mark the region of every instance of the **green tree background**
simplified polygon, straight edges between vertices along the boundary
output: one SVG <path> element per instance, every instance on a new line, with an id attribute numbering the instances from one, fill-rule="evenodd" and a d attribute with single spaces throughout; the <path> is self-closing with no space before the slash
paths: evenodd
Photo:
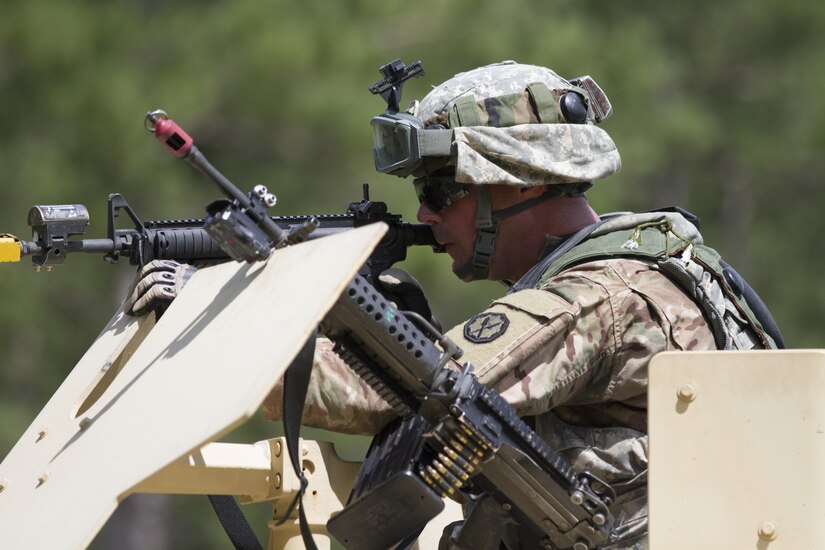
<path id="1" fill-rule="evenodd" d="M 736 2 L 571 1 L 524 0 L 322 1 L 112 1 L 6 0 L 0 24 L 0 182 L 0 230 L 27 238 L 26 213 L 32 204 L 84 203 L 94 220 L 86 236 L 104 236 L 106 195 L 120 191 L 143 219 L 200 218 L 205 204 L 220 195 L 213 184 L 172 158 L 143 130 L 142 115 L 162 106 L 191 133 L 213 164 L 244 189 L 263 182 L 280 197 L 275 214 L 340 212 L 361 194 L 361 182 L 372 182 L 372 195 L 412 221 L 417 207 L 408 182 L 373 172 L 369 120 L 384 104 L 366 90 L 379 76 L 377 66 L 397 57 L 424 61 L 427 75 L 406 85 L 405 100 L 417 98 L 456 72 L 503 59 L 550 66 L 564 76 L 593 75 L 610 97 L 616 113 L 604 126 L 623 153 L 623 170 L 588 193 L 597 211 L 642 210 L 678 203 L 702 217 L 704 238 L 738 268 L 769 304 L 790 347 L 821 347 L 825 292 L 818 278 L 825 264 L 821 245 L 825 135 L 825 4 L 800 0 Z M 28 262 L 1 265 L 2 303 L 0 310 L 0 456 L 4 456 L 114 312 L 135 271 L 128 265 L 106 266 L 99 256 L 77 254 L 51 273 L 34 273 Z M 95 547 L 226 548 L 226 543 L 203 498 L 174 497 L 129 507 L 145 528 L 136 541 L 104 529 Z M 439 316 L 450 326 L 484 307 L 503 288 L 494 283 L 463 284 L 452 277 L 447 258 L 418 249 L 404 265 L 422 281 Z M 255 421 L 239 437 L 264 439 L 274 427 Z"/>

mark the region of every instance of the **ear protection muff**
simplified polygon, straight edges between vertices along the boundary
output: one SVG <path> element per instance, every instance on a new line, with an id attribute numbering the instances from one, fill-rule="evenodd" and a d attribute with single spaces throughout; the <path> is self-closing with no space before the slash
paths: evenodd
<path id="1" fill-rule="evenodd" d="M 587 118 L 588 110 L 587 103 L 580 93 L 572 91 L 566 93 L 559 98 L 559 105 L 563 116 L 568 123 L 577 124 L 585 123 Z"/>

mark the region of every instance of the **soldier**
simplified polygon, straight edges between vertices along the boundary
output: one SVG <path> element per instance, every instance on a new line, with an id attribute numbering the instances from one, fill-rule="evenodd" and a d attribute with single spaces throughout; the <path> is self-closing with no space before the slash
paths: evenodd
<path id="1" fill-rule="evenodd" d="M 618 494 L 612 507 L 618 538 L 609 548 L 646 548 L 647 419 L 646 414 L 647 367 L 651 358 L 660 351 L 770 348 L 782 343 L 778 331 L 746 283 L 703 242 L 692 216 L 678 209 L 598 217 L 584 195 L 595 181 L 619 171 L 621 162 L 614 141 L 596 125 L 610 114 L 609 102 L 592 80 L 567 81 L 549 69 L 507 61 L 462 73 L 437 87 L 401 117 L 414 121 L 411 132 L 448 131 L 448 145 L 424 154 L 393 146 L 394 120 L 374 119 L 377 169 L 384 172 L 412 177 L 420 204 L 418 220 L 431 226 L 437 240 L 451 257 L 453 272 L 464 281 L 488 279 L 506 282 L 511 290 L 484 311 L 448 332 L 474 366 L 480 380 L 498 390 L 552 447 L 568 458 L 577 471 L 587 471 L 610 484 Z M 391 409 L 333 353 L 328 340 L 319 343 L 304 414 L 304 424 L 351 433 L 375 433 L 393 417 Z M 182 269 L 174 266 L 149 274 L 132 299 L 133 304 L 169 270 L 167 287 Z M 266 416 L 281 419 L 280 388 L 265 403 Z M 381 277 L 381 284 L 389 288 L 415 283 L 394 271 Z"/>

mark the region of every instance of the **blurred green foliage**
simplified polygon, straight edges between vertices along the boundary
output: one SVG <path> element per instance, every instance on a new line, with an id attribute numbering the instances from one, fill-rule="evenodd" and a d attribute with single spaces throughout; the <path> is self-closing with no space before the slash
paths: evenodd
<path id="1" fill-rule="evenodd" d="M 339 212 L 361 195 L 361 181 L 372 181 L 372 195 L 412 221 L 417 207 L 408 183 L 372 171 L 370 117 L 383 109 L 381 100 L 368 94 L 367 87 L 379 78 L 378 66 L 395 58 L 424 61 L 427 75 L 406 85 L 405 100 L 420 98 L 434 85 L 462 70 L 507 58 L 551 67 L 566 77 L 591 74 L 609 94 L 616 113 L 605 125 L 623 155 L 624 171 L 590 191 L 591 201 L 598 211 L 641 210 L 678 203 L 701 216 L 705 238 L 736 266 L 770 305 L 790 347 L 821 347 L 825 292 L 817 276 L 825 267 L 819 236 L 825 174 L 825 70 L 825 4 L 810 1 L 696 2 L 528 0 L 373 1 L 182 1 L 6 0 L 0 24 L 0 150 L 0 230 L 27 238 L 26 213 L 32 204 L 84 203 L 94 220 L 87 236 L 104 236 L 106 195 L 120 191 L 144 219 L 201 218 L 203 205 L 219 195 L 214 185 L 167 154 L 142 128 L 142 115 L 162 106 L 187 129 L 212 162 L 244 190 L 263 182 L 280 197 L 275 214 Z M 34 273 L 28 263 L 0 265 L 3 298 L 0 313 L 0 414 L 0 456 L 4 456 L 110 317 L 134 273 L 128 265 L 108 266 L 97 256 L 76 255 L 52 273 Z M 494 283 L 462 284 L 451 276 L 448 259 L 416 249 L 404 265 L 423 282 L 437 313 L 448 326 L 481 309 L 504 288 Z M 174 547 L 226 547 L 220 533 L 199 526 L 201 503 L 173 513 L 187 530 L 173 535 Z M 256 423 L 249 437 L 266 438 L 267 426 Z"/>

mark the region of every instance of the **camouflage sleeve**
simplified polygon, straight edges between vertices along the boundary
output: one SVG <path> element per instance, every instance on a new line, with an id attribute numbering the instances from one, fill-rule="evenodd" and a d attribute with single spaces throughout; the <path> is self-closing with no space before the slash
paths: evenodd
<path id="1" fill-rule="evenodd" d="M 644 416 L 648 361 L 654 354 L 667 349 L 699 349 L 711 335 L 702 335 L 694 326 L 702 318 L 690 301 L 661 274 L 638 262 L 613 261 L 608 266 L 596 261 L 551 279 L 544 288 L 518 292 L 495 301 L 490 308 L 450 331 L 449 335 L 466 351 L 463 359 L 473 363 L 481 381 L 497 389 L 522 415 L 537 415 L 560 406 L 603 405 L 593 422 L 631 426 L 644 432 L 647 426 Z M 345 433 L 374 434 L 395 416 L 390 407 L 333 352 L 331 341 L 321 338 L 318 342 L 304 413 L 304 424 Z M 280 382 L 264 402 L 264 417 L 273 420 L 282 419 L 282 388 Z M 607 402 L 621 404 L 612 408 Z"/>
<path id="2" fill-rule="evenodd" d="M 367 384 L 332 350 L 332 342 L 325 338 L 318 338 L 302 419 L 304 425 L 343 433 L 369 435 L 375 434 L 395 416 L 390 406 Z M 264 417 L 268 420 L 283 420 L 283 379 L 281 379 L 265 400 L 263 406 Z"/>
<path id="3" fill-rule="evenodd" d="M 566 275 L 546 288 L 523 290 L 495 301 L 487 310 L 469 319 L 466 323 L 451 330 L 449 334 L 466 353 L 462 359 L 472 363 L 480 380 L 496 389 L 522 415 L 537 415 L 577 397 L 594 382 L 604 377 L 605 358 L 615 343 L 613 315 L 610 296 L 601 285 L 576 275 Z"/>
<path id="4" fill-rule="evenodd" d="M 642 409 L 646 406 L 647 362 L 658 352 L 670 349 L 713 349 L 712 339 L 700 312 L 690 299 L 658 271 L 643 263 L 629 260 L 611 260 L 584 264 L 550 279 L 541 289 L 524 290 L 495 301 L 490 308 L 450 331 L 449 335 L 465 350 L 464 359 L 474 364 L 481 381 L 496 388 L 522 415 L 536 415 L 562 405 L 576 406 L 615 402 Z"/>

